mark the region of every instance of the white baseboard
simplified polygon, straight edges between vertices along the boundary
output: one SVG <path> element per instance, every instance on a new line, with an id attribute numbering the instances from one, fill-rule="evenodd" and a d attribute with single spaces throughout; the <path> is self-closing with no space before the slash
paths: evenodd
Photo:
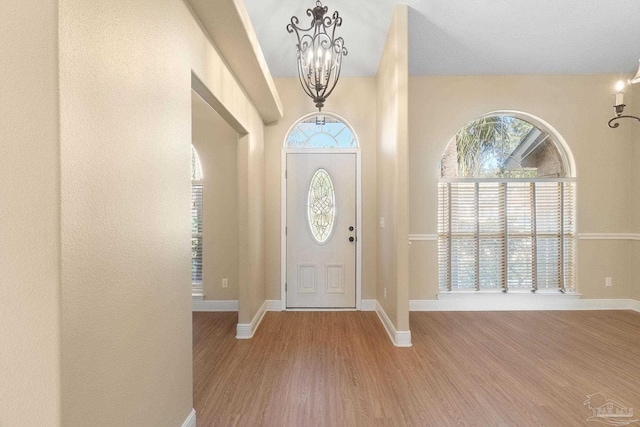
<path id="1" fill-rule="evenodd" d="M 412 347 L 411 338 L 411 331 L 397 331 L 395 327 L 378 301 L 376 299 L 376 312 L 395 347 Z"/>
<path id="2" fill-rule="evenodd" d="M 189 415 L 183 423 L 181 427 L 196 427 L 196 413 L 195 409 L 192 409 Z"/>
<path id="3" fill-rule="evenodd" d="M 362 299 L 361 304 L 360 311 L 376 311 L 376 300 L 370 300 Z M 266 311 L 283 311 L 282 304 L 281 300 L 267 300 L 267 304 Z M 331 309 L 327 311 L 334 311 L 334 309 Z"/>
<path id="4" fill-rule="evenodd" d="M 266 312 L 267 304 L 269 300 L 265 300 L 253 318 L 250 324 L 244 324 L 238 323 L 237 328 L 236 339 L 248 339 L 252 338 L 260 324 Z"/>
<path id="5" fill-rule="evenodd" d="M 266 311 L 282 311 L 282 309 L 281 300 L 266 300 Z"/>
<path id="6" fill-rule="evenodd" d="M 238 312 L 238 300 L 210 300 L 198 301 L 194 300 L 192 303 L 192 311 L 197 312 Z"/>
<path id="7" fill-rule="evenodd" d="M 640 312 L 640 301 L 628 299 L 582 299 L 561 297 L 549 298 L 533 298 L 522 296 L 515 298 L 505 299 L 495 297 L 491 298 L 471 299 L 410 300 L 410 311 L 533 311 L 556 310 L 632 310 Z"/>
<path id="8" fill-rule="evenodd" d="M 360 311 L 376 311 L 376 308 L 377 300 L 368 300 L 363 299 L 361 302 Z"/>

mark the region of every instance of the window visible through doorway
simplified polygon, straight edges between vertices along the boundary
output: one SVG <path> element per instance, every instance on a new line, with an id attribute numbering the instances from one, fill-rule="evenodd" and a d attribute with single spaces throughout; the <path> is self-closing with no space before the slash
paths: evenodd
<path id="1" fill-rule="evenodd" d="M 450 142 L 441 160 L 438 193 L 438 242 L 439 286 L 441 291 L 535 291 L 543 290 L 563 292 L 574 289 L 575 251 L 575 179 L 571 174 L 567 153 L 551 131 L 524 118 L 505 113 L 483 116 L 462 128 Z"/>
<path id="2" fill-rule="evenodd" d="M 202 225 L 203 219 L 202 213 L 203 203 L 203 176 L 200 161 L 197 153 L 192 145 L 191 150 L 191 215 L 192 243 L 191 247 L 192 251 L 192 267 L 191 271 L 192 277 L 192 290 L 196 293 L 202 293 L 202 265 L 203 243 L 203 229 Z"/>

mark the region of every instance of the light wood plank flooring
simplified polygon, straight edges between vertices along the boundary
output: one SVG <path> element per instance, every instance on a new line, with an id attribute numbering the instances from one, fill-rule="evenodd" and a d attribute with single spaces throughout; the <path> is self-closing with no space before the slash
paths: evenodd
<path id="1" fill-rule="evenodd" d="M 583 404 L 589 394 L 600 392 L 610 399 L 632 408 L 640 416 L 640 313 L 626 311 L 582 311 L 578 312 L 502 312 L 410 313 L 413 348 L 394 348 L 374 312 L 268 312 L 252 340 L 235 340 L 236 313 L 193 313 L 194 357 L 194 402 L 199 426 L 563 426 L 602 425 L 587 421 L 592 412 Z"/>

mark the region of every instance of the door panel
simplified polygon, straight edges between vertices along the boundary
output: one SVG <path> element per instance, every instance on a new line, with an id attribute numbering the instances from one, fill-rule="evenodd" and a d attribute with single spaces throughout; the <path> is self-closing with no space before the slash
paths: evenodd
<path id="1" fill-rule="evenodd" d="M 287 308 L 355 308 L 356 278 L 356 153 L 316 154 L 287 154 L 287 212 Z"/>

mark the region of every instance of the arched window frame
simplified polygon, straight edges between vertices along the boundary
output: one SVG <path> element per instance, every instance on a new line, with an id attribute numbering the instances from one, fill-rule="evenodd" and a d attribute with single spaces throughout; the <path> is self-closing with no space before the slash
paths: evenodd
<path id="1" fill-rule="evenodd" d="M 575 224 L 576 168 L 572 154 L 566 142 L 554 128 L 539 118 L 523 112 L 504 110 L 489 113 L 479 117 L 468 123 L 465 127 L 481 118 L 498 115 L 508 115 L 528 122 L 546 133 L 554 144 L 562 158 L 565 176 L 560 178 L 440 178 L 438 198 L 438 239 L 439 285 L 441 292 L 469 291 L 499 291 L 506 292 L 517 289 L 535 292 L 544 290 L 549 291 L 571 292 L 575 290 Z M 516 219 L 526 217 L 526 210 L 532 222 L 528 230 L 523 230 L 522 240 L 531 246 L 530 286 L 516 286 L 519 272 L 526 278 L 526 261 L 521 263 L 525 271 L 518 271 L 518 260 L 509 256 L 519 255 Z M 553 241 L 554 235 L 549 232 L 549 223 L 542 220 L 550 217 L 558 221 L 557 240 Z M 556 277 L 554 273 L 553 254 L 557 250 L 558 255 L 557 287 L 548 286 Z M 561 211 L 554 217 L 546 205 L 556 207 Z M 482 228 L 490 229 L 491 218 L 495 219 L 492 232 L 483 232 Z M 518 197 L 525 201 L 517 205 Z M 554 205 L 556 196 L 559 201 Z M 449 143 L 455 140 L 455 135 Z"/>

